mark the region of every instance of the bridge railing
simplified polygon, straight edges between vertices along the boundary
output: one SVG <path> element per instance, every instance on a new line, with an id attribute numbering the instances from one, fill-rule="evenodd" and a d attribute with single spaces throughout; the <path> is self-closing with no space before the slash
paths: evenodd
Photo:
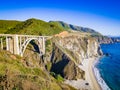
<path id="1" fill-rule="evenodd" d="M 53 37 L 51 36 L 44 36 L 32 35 L 26 35 L 14 34 L 0 34 L 0 36 L 11 36 L 11 37 L 16 35 L 22 37 L 46 37 L 44 38 Z"/>

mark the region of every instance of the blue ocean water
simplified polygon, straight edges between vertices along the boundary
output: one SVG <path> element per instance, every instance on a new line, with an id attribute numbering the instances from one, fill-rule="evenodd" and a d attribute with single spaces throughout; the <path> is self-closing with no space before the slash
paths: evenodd
<path id="1" fill-rule="evenodd" d="M 111 90 L 120 90 L 120 43 L 115 43 L 111 44 L 103 44 L 102 43 L 101 48 L 104 54 L 108 54 L 105 56 L 104 56 L 101 58 L 100 59 L 96 64 L 95 66 L 99 71 L 100 75 L 107 85 Z M 107 90 L 109 89 L 103 88 L 103 90 Z"/>

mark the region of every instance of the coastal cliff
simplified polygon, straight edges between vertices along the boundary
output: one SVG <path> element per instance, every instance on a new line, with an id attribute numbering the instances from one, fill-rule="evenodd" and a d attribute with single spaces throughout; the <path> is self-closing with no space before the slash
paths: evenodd
<path id="1" fill-rule="evenodd" d="M 31 53 L 28 53 L 29 47 L 27 51 L 26 49 L 26 54 L 24 56 L 27 62 L 26 62 L 28 66 L 32 66 L 33 67 L 37 65 L 40 67 L 43 67 L 43 69 L 46 69 L 53 77 L 57 79 L 59 75 L 60 76 L 62 80 L 63 77 L 62 83 L 65 80 L 77 80 L 81 79 L 82 80 L 86 80 L 86 76 L 85 78 L 86 73 L 84 69 L 83 71 L 83 68 L 79 67 L 80 65 L 83 66 L 83 62 L 87 59 L 87 60 L 91 60 L 91 58 L 96 58 L 103 54 L 102 53 L 100 48 L 99 43 L 96 38 L 92 37 L 92 36 L 80 33 L 79 34 L 77 33 L 66 32 L 66 31 L 54 36 L 53 37 L 53 38 L 49 40 L 46 41 L 46 53 L 40 60 L 40 62 L 38 59 L 37 63 L 41 63 L 40 66 L 37 64 L 32 63 L 32 60 L 35 60 L 36 62 L 35 58 L 38 58 L 38 55 L 35 54 L 29 55 Z M 32 55 L 33 57 L 30 60 L 30 58 Z M 79 87 L 82 88 L 83 90 L 86 88 Z M 29 63 L 30 61 L 31 63 Z"/>
<path id="2" fill-rule="evenodd" d="M 66 80 L 70 80 L 68 81 L 71 82 L 75 80 L 76 82 L 80 80 L 84 80 L 86 83 L 90 81 L 86 81 L 86 73 L 85 66 L 82 64 L 86 61 L 84 60 L 91 60 L 91 58 L 95 58 L 94 59 L 102 55 L 102 52 L 100 48 L 99 43 L 96 38 L 92 37 L 88 35 L 83 34 L 79 34 L 64 32 L 63 32 L 58 35 L 54 35 L 56 36 L 52 38 L 51 43 L 52 43 L 50 47 L 52 47 L 51 50 L 50 60 L 49 62 L 51 67 L 49 67 L 50 72 L 54 72 L 55 74 L 60 75 Z M 83 89 L 83 90 L 88 86 L 82 87 L 78 86 L 80 87 L 76 89 Z M 76 86 L 72 85 L 72 86 L 76 88 Z M 67 84 L 69 84 L 68 82 Z M 84 68 L 81 68 L 82 67 Z M 85 83 L 84 84 L 85 86 Z"/>
<path id="3" fill-rule="evenodd" d="M 63 83 L 65 79 L 66 80 L 76 80 L 80 79 L 82 80 L 86 80 L 86 76 L 85 78 L 86 73 L 84 69 L 83 71 L 83 68 L 79 67 L 81 65 L 82 67 L 84 60 L 94 57 L 97 57 L 101 55 L 102 55 L 99 45 L 96 38 L 92 37 L 88 34 L 84 33 L 80 33 L 66 32 L 66 31 L 54 36 L 53 37 L 53 38 L 46 41 L 46 54 L 44 55 L 40 58 L 37 46 L 36 41 L 31 41 L 29 45 L 28 45 L 23 57 L 18 57 L 20 56 L 13 55 L 9 52 L 2 50 L 1 49 L 0 58 L 1 58 L 0 61 L 0 88 L 1 90 L 10 89 L 8 90 L 16 89 L 25 90 L 29 89 L 36 90 L 44 89 L 49 90 L 64 90 L 68 89 L 71 90 L 75 90 L 74 88 L 70 86 L 65 83 Z M 84 87 L 79 87 L 84 90 L 86 89 Z M 25 86 L 27 85 L 28 87 Z"/>
<path id="4" fill-rule="evenodd" d="M 100 49 L 99 44 L 96 39 L 97 38 L 94 38 L 90 36 L 84 37 L 86 36 L 76 35 L 69 34 L 64 37 L 57 37 L 52 41 L 54 42 L 53 47 L 51 59 L 52 67 L 51 66 L 51 71 L 61 75 L 62 76 L 67 79 L 85 79 L 85 72 L 81 69 L 78 67 L 85 59 L 88 59 L 94 57 L 99 57 L 97 56 L 102 55 L 102 53 Z"/>
<path id="5" fill-rule="evenodd" d="M 99 43 L 100 44 L 104 44 L 113 43 L 115 41 L 111 40 L 113 39 L 107 36 L 99 35 L 92 35 L 92 37 L 96 38 Z"/>

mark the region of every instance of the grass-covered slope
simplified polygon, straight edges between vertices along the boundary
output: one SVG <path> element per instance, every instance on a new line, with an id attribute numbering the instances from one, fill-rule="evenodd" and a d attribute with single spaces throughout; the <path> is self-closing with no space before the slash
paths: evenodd
<path id="1" fill-rule="evenodd" d="M 56 78 L 58 79 L 54 79 L 47 71 L 42 68 L 38 67 L 30 67 L 25 65 L 25 63 L 24 59 L 18 56 L 14 55 L 13 55 L 10 53 L 6 51 L 0 50 L 0 90 L 67 90 L 65 89 L 70 90 L 75 90 L 75 89 L 71 87 L 60 82 L 59 81 L 59 77 Z"/>
<path id="2" fill-rule="evenodd" d="M 92 29 L 84 27 L 74 25 L 65 23 L 66 22 L 60 21 L 50 21 L 50 23 L 55 24 L 59 25 L 58 26 L 63 28 L 67 30 L 71 30 L 83 32 L 91 33 L 93 35 L 102 35 L 100 33 Z"/>
<path id="3" fill-rule="evenodd" d="M 19 34 L 23 34 L 38 35 L 53 35 L 61 32 L 65 29 L 59 27 L 55 24 L 52 24 L 41 20 L 35 19 L 31 18 L 33 19 L 29 19 L 21 23 L 16 25 L 15 27 L 8 29 L 9 30 L 5 33 L 8 33 L 17 34 L 15 33 Z"/>
<path id="4" fill-rule="evenodd" d="M 16 26 L 16 25 L 22 23 L 20 21 L 10 20 L 0 20 L 0 33 L 4 33 L 8 30 Z"/>
<path id="5" fill-rule="evenodd" d="M 1 51 L 0 54 L 0 90 L 7 90 L 5 89 L 12 90 L 41 90 L 45 89 L 48 90 L 51 88 L 47 87 L 47 83 L 52 89 L 52 82 L 51 85 L 49 79 L 51 79 L 47 76 L 46 72 L 44 72 L 39 68 L 31 68 L 24 66 L 22 59 L 17 56 L 15 56 L 11 54 L 10 53 L 5 51 Z M 60 90 L 60 88 L 54 81 L 53 86 L 55 86 L 57 90 L 58 89 Z M 45 82 L 48 81 L 48 83 Z"/>

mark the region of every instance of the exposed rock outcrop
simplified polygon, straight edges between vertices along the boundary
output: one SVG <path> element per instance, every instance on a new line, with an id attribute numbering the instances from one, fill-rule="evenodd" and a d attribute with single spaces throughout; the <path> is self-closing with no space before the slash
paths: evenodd
<path id="1" fill-rule="evenodd" d="M 52 64 L 51 71 L 57 73 L 55 74 L 60 74 L 62 76 L 66 79 L 71 79 L 84 78 L 84 71 L 80 70 L 80 68 L 78 68 L 74 62 L 75 61 L 73 61 L 68 57 L 66 53 L 65 53 L 55 45 L 54 46 L 51 59 Z"/>
<path id="2" fill-rule="evenodd" d="M 110 37 L 104 36 L 96 36 L 95 38 L 97 39 L 100 44 L 106 44 L 113 43 L 113 41 Z"/>
<path id="3" fill-rule="evenodd" d="M 84 59 L 88 59 L 92 57 L 96 57 L 100 55 L 102 55 L 102 53 L 100 49 L 99 44 L 96 39 L 97 38 L 89 37 L 91 36 L 86 37 L 82 37 L 78 35 L 77 36 L 75 35 L 68 35 L 65 37 L 55 37 L 55 39 L 53 40 L 55 44 L 53 45 L 53 49 L 51 58 L 52 66 L 51 71 L 61 75 L 62 76 L 67 79 L 84 79 L 85 72 L 78 67 L 79 64 L 82 64 L 82 61 L 84 61 Z"/>

